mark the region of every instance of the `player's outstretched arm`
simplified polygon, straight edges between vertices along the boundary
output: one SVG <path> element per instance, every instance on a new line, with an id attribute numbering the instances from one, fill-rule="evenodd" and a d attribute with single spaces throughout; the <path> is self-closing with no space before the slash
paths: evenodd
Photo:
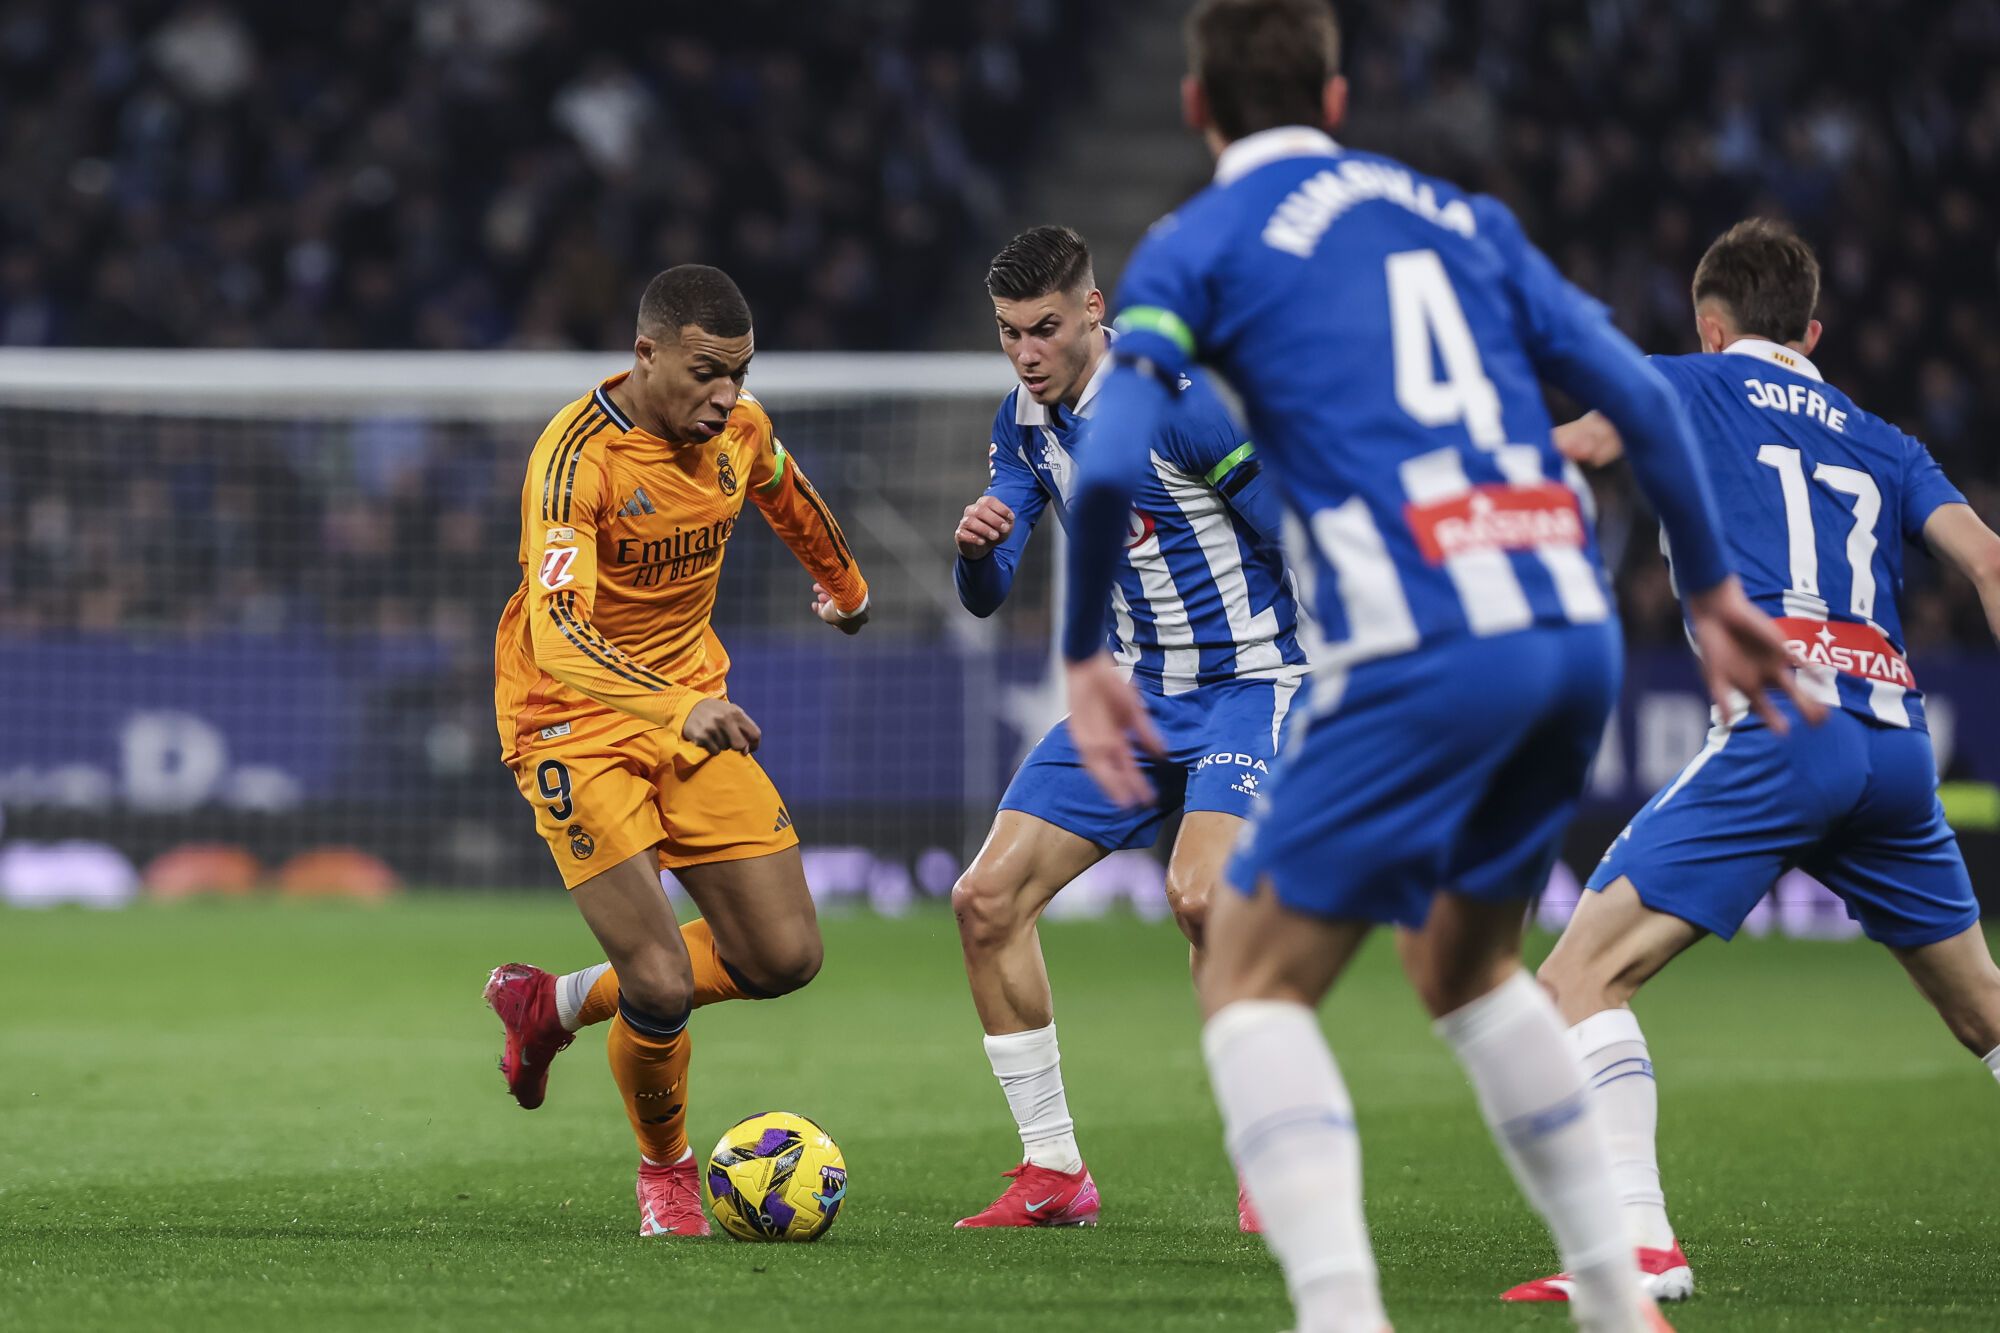
<path id="1" fill-rule="evenodd" d="M 1657 511 L 1668 536 L 1690 626 L 1711 698 L 1727 714 L 1742 700 L 1777 733 L 1789 728 L 1770 698 L 1771 690 L 1783 692 L 1806 719 L 1816 725 L 1825 715 L 1824 705 L 1804 694 L 1783 637 L 1771 620 L 1748 599 L 1725 557 L 1710 488 L 1691 441 L 1690 429 L 1677 395 L 1626 339 L 1600 320 L 1602 332 L 1594 337 L 1586 327 L 1559 366 L 1558 386 L 1597 406 L 1625 444 L 1638 482 Z"/>
<path id="2" fill-rule="evenodd" d="M 1731 576 L 1708 479 L 1697 458 L 1684 408 L 1668 383 L 1602 315 L 1578 310 L 1573 326 L 1559 339 L 1544 344 L 1536 363 L 1546 379 L 1596 409 L 1619 437 L 1640 486 L 1656 510 L 1672 545 L 1676 576 L 1685 591 L 1705 591 Z"/>
<path id="3" fill-rule="evenodd" d="M 1991 632 L 2000 641 L 2000 539 L 1967 503 L 1946 503 L 1938 506 L 1923 524 L 1923 536 L 1930 551 L 1970 579 L 1979 595 Z"/>
<path id="4" fill-rule="evenodd" d="M 1781 690 L 1808 721 L 1816 726 L 1825 716 L 1825 706 L 1804 694 L 1783 636 L 1772 621 L 1750 601 L 1733 573 L 1716 586 L 1685 596 L 1684 603 L 1700 666 L 1711 697 L 1727 716 L 1743 701 L 1775 732 L 1782 734 L 1790 729 L 1785 717 L 1772 703 L 1770 691 Z"/>
<path id="5" fill-rule="evenodd" d="M 1730 575 L 1708 479 L 1698 464 L 1685 413 L 1672 389 L 1629 340 L 1612 325 L 1603 306 L 1565 280 L 1548 259 L 1529 242 L 1511 213 L 1496 200 L 1484 197 L 1474 201 L 1479 230 L 1503 257 L 1517 306 L 1520 331 L 1540 377 L 1601 414 L 1621 438 L 1641 488 L 1653 504 L 1672 545 L 1677 579 L 1685 592 L 1701 592 L 1718 586 Z"/>
<path id="6" fill-rule="evenodd" d="M 776 437 L 769 437 L 753 465 L 751 479 L 752 499 L 768 523 L 814 580 L 814 612 L 819 618 L 852 636 L 867 622 L 868 589 L 841 528 L 811 482 Z"/>
<path id="7" fill-rule="evenodd" d="M 1155 789 L 1139 765 L 1133 747 L 1135 742 L 1149 753 L 1163 755 L 1164 746 L 1138 692 L 1119 671 L 1109 653 L 1101 647 L 1093 656 L 1066 665 L 1066 688 L 1070 711 L 1068 722 L 1071 741 L 1087 771 L 1107 796 L 1123 808 L 1150 805 L 1158 798 Z"/>
<path id="8" fill-rule="evenodd" d="M 1144 473 L 1148 446 L 1176 402 L 1152 367 L 1119 362 L 1109 374 L 1087 426 L 1070 507 L 1070 556 L 1067 572 L 1067 598 L 1062 643 L 1068 661 L 1082 661 L 1105 649 L 1105 630 L 1116 567 L 1133 499 Z"/>
<path id="9" fill-rule="evenodd" d="M 1165 750 L 1134 687 L 1117 670 L 1105 646 L 1105 628 L 1116 565 L 1133 498 L 1143 472 L 1148 446 L 1175 402 L 1152 368 L 1120 363 L 1109 375 L 1088 428 L 1071 509 L 1067 602 L 1061 643 L 1067 664 L 1071 738 L 1086 769 L 1108 796 L 1126 807 L 1150 802 L 1155 796 L 1136 760 L 1134 742 L 1156 755 Z"/>
<path id="10" fill-rule="evenodd" d="M 1701 667 L 1712 698 L 1728 714 L 1742 700 L 1777 733 L 1789 729 L 1784 716 L 1771 702 L 1771 690 L 1783 692 L 1805 718 L 1816 724 L 1824 718 L 1825 706 L 1803 693 L 1783 637 L 1768 617 L 1751 603 L 1726 560 L 1710 488 L 1693 446 L 1685 413 L 1675 393 L 1632 345 L 1600 318 L 1601 333 L 1583 329 L 1550 378 L 1566 391 L 1596 405 L 1625 446 L 1639 484 L 1654 505 L 1668 537 Z"/>
<path id="11" fill-rule="evenodd" d="M 1637 480 L 1658 514 L 1672 549 L 1675 570 L 1711 696 L 1726 713 L 1743 700 L 1776 731 L 1785 731 L 1785 720 L 1769 699 L 1769 690 L 1781 690 L 1810 722 L 1823 720 L 1825 707 L 1803 695 L 1781 633 L 1746 597 L 1727 560 L 1709 482 L 1695 451 L 1685 411 L 1669 383 L 1608 320 L 1603 306 L 1568 283 L 1525 237 L 1511 214 L 1495 201 L 1482 199 L 1476 207 L 1481 229 L 1507 257 L 1528 346 L 1540 376 L 1602 414 L 1621 439 Z"/>

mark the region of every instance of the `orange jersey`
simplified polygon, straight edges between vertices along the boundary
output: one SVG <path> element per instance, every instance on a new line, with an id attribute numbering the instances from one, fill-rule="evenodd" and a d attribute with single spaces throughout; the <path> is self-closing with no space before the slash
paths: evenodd
<path id="1" fill-rule="evenodd" d="M 607 393 L 622 373 L 558 412 L 531 453 L 521 501 L 520 585 L 503 612 L 496 636 L 496 713 L 505 756 L 510 763 L 527 746 L 587 729 L 598 736 L 665 727 L 676 738 L 699 699 L 724 695 L 729 659 L 710 623 L 724 553 L 747 497 L 844 613 L 862 607 L 868 591 L 841 530 L 821 498 L 774 435 L 771 419 L 753 396 L 742 394 L 721 436 L 702 444 L 674 445 L 633 426 Z"/>

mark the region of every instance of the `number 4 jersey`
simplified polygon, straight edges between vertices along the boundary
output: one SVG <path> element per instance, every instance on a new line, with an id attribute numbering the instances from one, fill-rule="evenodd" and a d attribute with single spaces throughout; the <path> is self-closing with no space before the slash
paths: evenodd
<path id="1" fill-rule="evenodd" d="M 1768 341 L 1744 338 L 1721 353 L 1653 358 L 1688 410 L 1703 465 L 1713 483 L 1729 553 L 1749 595 L 1786 632 L 1807 690 L 1821 701 L 1885 724 L 1925 729 L 1922 698 L 1905 656 L 1898 606 L 1904 540 L 1920 541 L 1924 524 L 1940 505 L 1965 502 L 1919 441 L 1858 407 L 1798 352 Z"/>
<path id="2" fill-rule="evenodd" d="M 1120 290 L 1120 353 L 1175 371 L 1196 360 L 1216 367 L 1245 401 L 1251 433 L 1279 480 L 1289 514 L 1287 561 L 1302 580 L 1323 643 L 1307 650 L 1322 671 L 1403 653 L 1449 638 L 1494 636 L 1535 626 L 1602 623 L 1613 615 L 1582 481 L 1553 448 L 1541 384 L 1545 379 L 1603 406 L 1603 387 L 1633 380 L 1660 388 L 1596 302 L 1570 285 L 1528 241 L 1504 206 L 1376 155 L 1344 149 L 1320 132 L 1295 127 L 1262 132 L 1231 145 L 1219 161 L 1215 184 L 1156 226 L 1133 257 Z"/>

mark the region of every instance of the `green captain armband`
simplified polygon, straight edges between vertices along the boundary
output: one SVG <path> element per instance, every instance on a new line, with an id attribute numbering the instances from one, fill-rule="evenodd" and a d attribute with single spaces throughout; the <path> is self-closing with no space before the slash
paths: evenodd
<path id="1" fill-rule="evenodd" d="M 1192 359 L 1196 351 L 1196 342 L 1189 326 L 1175 313 L 1162 307 L 1141 305 L 1128 308 L 1115 319 L 1114 327 L 1121 334 L 1150 332 L 1159 335 L 1176 345 L 1185 357 Z"/>
<path id="2" fill-rule="evenodd" d="M 1254 452 L 1253 444 L 1246 441 L 1222 459 L 1206 474 L 1205 479 L 1211 487 L 1219 487 L 1223 480 L 1242 463 L 1251 457 Z"/>
<path id="3" fill-rule="evenodd" d="M 761 492 L 768 492 L 776 488 L 783 480 L 786 469 L 788 455 L 781 442 L 773 441 L 775 459 L 773 476 L 757 488 Z"/>

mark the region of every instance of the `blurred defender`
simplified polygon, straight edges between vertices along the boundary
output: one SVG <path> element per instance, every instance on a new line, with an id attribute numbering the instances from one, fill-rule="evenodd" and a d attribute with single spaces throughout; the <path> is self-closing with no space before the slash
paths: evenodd
<path id="1" fill-rule="evenodd" d="M 1624 1214 L 1651 1287 L 1663 1299 L 1689 1296 L 1694 1279 L 1664 1211 L 1655 1144 L 1657 1102 L 1652 1057 L 1628 1002 L 1669 960 L 1710 932 L 1728 940 L 1784 871 L 1797 864 L 1841 896 L 1867 936 L 1889 947 L 1959 1040 L 2000 1077 L 2000 978 L 1978 924 L 1979 910 L 1960 851 L 1941 807 L 1922 697 L 1904 655 L 1898 608 L 1903 542 L 1917 543 L 1973 579 L 1996 635 L 2000 635 L 2000 542 L 1945 477 L 1922 444 L 1826 385 L 1808 357 L 1819 340 L 1817 260 L 1808 246 L 1784 225 L 1756 218 L 1734 227 L 1709 247 L 1692 287 L 1701 354 L 1653 359 L 1692 416 L 1702 467 L 1717 481 L 1730 553 L 1753 600 L 1777 617 L 1801 663 L 1805 690 L 1835 711 L 1822 728 L 1775 731 L 1743 706 L 1718 715 L 1705 749 L 1634 820 L 1604 856 L 1573 919 L 1539 974 L 1566 1019 L 1607 1123 Z M 1557 445 L 1575 458 L 1600 464 L 1619 454 L 1617 431 L 1595 415 L 1556 430 Z M 1509 1300 L 1567 1300 L 1571 1282 L 1562 1274 L 1514 1288 Z"/>
<path id="2" fill-rule="evenodd" d="M 533 449 L 522 494 L 521 584 L 502 615 L 496 642 L 496 709 L 503 750 L 565 882 L 610 962 L 560 977 L 517 963 L 495 969 L 485 995 L 507 1028 L 501 1068 L 516 1099 L 529 1110 L 543 1101 L 550 1059 L 586 1024 L 611 1019 L 606 1050 L 642 1153 L 637 1185 L 642 1236 L 709 1232 L 686 1130 L 689 1009 L 718 1000 L 775 996 L 804 986 L 818 971 L 822 947 L 789 813 L 752 755 L 761 737 L 754 720 L 726 698 L 727 653 L 709 624 L 725 549 L 748 497 L 815 579 L 816 615 L 850 635 L 865 624 L 868 590 L 838 525 L 742 384 L 755 348 L 749 308 L 734 283 L 716 268 L 689 264 L 662 272 L 646 288 L 639 311 L 634 365 L 559 412 Z M 659 878 L 671 869 L 702 911 L 702 919 L 680 929 Z"/>
<path id="3" fill-rule="evenodd" d="M 989 837 L 952 892 L 966 966 L 990 1061 L 1017 1121 L 1025 1154 L 1006 1192 L 959 1227 L 1087 1225 L 1098 1217 L 1098 1191 L 1081 1158 L 1064 1094 L 1050 988 L 1035 923 L 1057 892 L 1112 850 L 1149 847 L 1175 807 L 1186 811 L 1168 870 L 1167 894 L 1200 974 L 1207 902 L 1272 764 L 1306 661 L 1294 635 L 1295 607 L 1278 550 L 1279 505 L 1253 448 L 1206 384 L 1184 383 L 1189 410 L 1150 441 L 1150 468 L 1131 511 L 1115 588 L 1110 647 L 1170 744 L 1164 760 L 1149 767 L 1158 796 L 1136 810 L 1108 801 L 1085 772 L 1064 723 L 1040 740 L 1007 789 Z M 990 485 L 957 526 L 955 580 L 962 603 L 975 615 L 990 616 L 1007 597 L 1021 551 L 1048 505 L 1067 524 L 1079 430 L 1111 365 L 1103 305 L 1084 240 L 1068 228 L 1044 226 L 1017 235 L 994 259 L 986 277 L 1002 344 L 1022 383 L 1004 400 L 993 422 Z M 1256 1228 L 1246 1201 L 1239 1197 L 1239 1226 Z"/>
<path id="4" fill-rule="evenodd" d="M 1287 509 L 1288 552 L 1326 646 L 1282 764 L 1211 909 L 1202 977 L 1203 1046 L 1230 1149 L 1286 1276 L 1302 1333 L 1379 1333 L 1387 1324 L 1364 1222 L 1354 1110 L 1313 1011 L 1375 924 L 1416 930 L 1404 959 L 1420 996 L 1469 1077 L 1500 1151 L 1576 1277 L 1576 1321 L 1599 1333 L 1664 1329 L 1623 1233 L 1605 1142 L 1554 1006 L 1519 962 L 1526 901 L 1544 887 L 1618 688 L 1620 640 L 1585 504 L 1552 443 L 1541 380 L 1602 408 L 1631 438 L 1641 481 L 1672 536 L 1714 692 L 1792 683 L 1783 640 L 1731 575 L 1673 393 L 1591 300 L 1565 282 L 1502 205 L 1329 138 L 1346 108 L 1333 18 L 1324 0 L 1204 0 L 1190 20 L 1186 115 L 1217 154 L 1215 182 L 1148 233 L 1120 284 L 1116 358 L 1086 443 L 1072 519 L 1071 597 L 1064 637 L 1076 747 L 1114 795 L 1144 794 L 1129 737 L 1151 738 L 1146 711 L 1102 649 L 1101 620 L 1117 545 L 1152 430 L 1184 409 L 1178 378 L 1196 360 L 1215 366 L 1243 396 L 1250 428 Z"/>

